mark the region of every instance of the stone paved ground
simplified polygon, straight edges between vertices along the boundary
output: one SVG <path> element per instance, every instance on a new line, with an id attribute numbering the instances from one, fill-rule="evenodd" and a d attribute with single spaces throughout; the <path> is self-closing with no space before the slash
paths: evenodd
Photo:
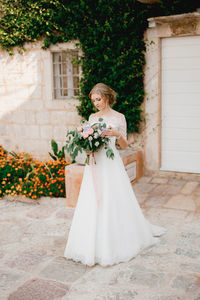
<path id="1" fill-rule="evenodd" d="M 33 202 L 29 200 L 27 202 L 11 201 L 4 199 L 0 201 L 1 219 L 0 236 L 0 299 L 19 300 L 108 300 L 200 300 L 200 178 L 178 178 L 149 175 L 141 178 L 133 187 L 138 200 L 145 215 L 152 223 L 163 226 L 167 229 L 167 233 L 161 238 L 161 243 L 145 254 L 141 254 L 126 263 L 122 263 L 109 267 L 102 267 L 98 265 L 90 267 L 65 259 L 63 255 L 74 210 L 65 206 L 65 199 L 55 199 L 43 198 L 39 201 Z"/>

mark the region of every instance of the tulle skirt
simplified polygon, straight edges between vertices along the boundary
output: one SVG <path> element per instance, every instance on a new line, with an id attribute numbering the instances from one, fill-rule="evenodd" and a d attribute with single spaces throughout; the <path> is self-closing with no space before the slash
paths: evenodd
<path id="1" fill-rule="evenodd" d="M 139 205 L 118 150 L 114 146 L 114 160 L 107 158 L 104 149 L 95 154 L 96 164 L 85 165 L 83 178 L 77 203 L 74 213 L 64 254 L 65 258 L 80 262 L 85 265 L 92 266 L 97 263 L 103 266 L 107 266 L 128 261 L 144 250 L 160 242 L 158 237 L 166 232 L 165 228 L 151 224 L 145 218 Z"/>

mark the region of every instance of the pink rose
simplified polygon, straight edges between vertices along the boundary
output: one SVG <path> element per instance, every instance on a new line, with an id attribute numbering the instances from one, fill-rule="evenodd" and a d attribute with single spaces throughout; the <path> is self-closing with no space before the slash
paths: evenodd
<path id="1" fill-rule="evenodd" d="M 80 132 L 84 129 L 80 126 L 81 127 L 77 127 L 77 131 Z"/>
<path id="2" fill-rule="evenodd" d="M 89 135 L 93 134 L 94 130 L 91 128 L 90 127 L 87 131 L 87 132 Z"/>
<path id="3" fill-rule="evenodd" d="M 87 138 L 89 136 L 88 132 L 84 132 L 81 134 L 83 138 Z"/>

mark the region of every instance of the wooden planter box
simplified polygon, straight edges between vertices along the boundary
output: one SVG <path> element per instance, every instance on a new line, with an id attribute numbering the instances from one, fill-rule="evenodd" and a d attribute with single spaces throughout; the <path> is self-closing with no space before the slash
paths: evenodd
<path id="1" fill-rule="evenodd" d="M 83 165 L 76 163 L 75 164 L 67 165 L 65 168 L 65 176 L 66 198 L 66 206 L 71 207 L 75 207 L 77 202 L 78 197 L 83 176 L 84 169 L 84 165 Z M 119 150 L 120 155 L 122 159 L 126 170 L 129 176 L 130 180 L 131 183 L 135 183 L 143 174 L 143 162 L 142 151 L 132 150 Z"/>

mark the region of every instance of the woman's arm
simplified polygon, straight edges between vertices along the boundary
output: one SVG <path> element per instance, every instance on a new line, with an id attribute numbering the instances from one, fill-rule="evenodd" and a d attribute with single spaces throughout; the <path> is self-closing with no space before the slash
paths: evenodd
<path id="1" fill-rule="evenodd" d="M 106 129 L 102 132 L 102 136 L 110 137 L 112 136 L 116 136 L 117 142 L 122 149 L 126 149 L 128 145 L 128 143 L 126 139 L 124 137 L 119 131 L 114 129 L 111 127 L 110 129 Z"/>
<path id="2" fill-rule="evenodd" d="M 126 149 L 128 145 L 127 136 L 127 125 L 125 116 L 122 114 L 119 120 L 119 122 L 118 129 L 113 129 L 110 125 L 109 129 L 107 129 L 103 130 L 102 135 L 107 137 L 116 136 L 117 143 L 118 143 L 121 148 L 122 149 Z"/>
<path id="3" fill-rule="evenodd" d="M 123 137 L 121 133 L 119 132 L 120 133 L 116 136 L 117 142 L 121 148 L 122 149 L 126 149 L 128 145 L 128 144 L 127 140 Z"/>

